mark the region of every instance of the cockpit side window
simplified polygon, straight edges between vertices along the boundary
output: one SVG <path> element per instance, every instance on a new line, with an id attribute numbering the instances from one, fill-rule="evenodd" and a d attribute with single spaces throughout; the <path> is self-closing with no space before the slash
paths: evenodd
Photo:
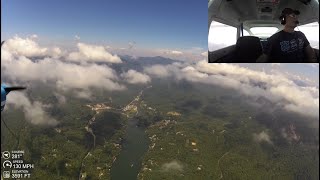
<path id="1" fill-rule="evenodd" d="M 305 25 L 298 26 L 296 30 L 303 32 L 307 38 L 310 43 L 310 45 L 312 48 L 319 49 L 319 24 L 318 22 L 314 22 L 314 23 L 305 24 Z"/>
<path id="2" fill-rule="evenodd" d="M 210 27 L 208 38 L 208 43 L 209 51 L 214 51 L 233 45 L 235 45 L 237 40 L 237 28 L 235 27 L 224 24 L 214 21 L 212 21 Z"/>

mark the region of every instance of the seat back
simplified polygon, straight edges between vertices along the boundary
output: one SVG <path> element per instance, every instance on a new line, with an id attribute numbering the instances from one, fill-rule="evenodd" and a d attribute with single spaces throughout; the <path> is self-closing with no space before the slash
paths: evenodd
<path id="1" fill-rule="evenodd" d="M 255 63 L 258 58 L 258 57 L 262 55 L 262 47 L 260 41 L 261 40 L 257 37 L 251 36 L 243 36 L 238 39 L 236 45 L 235 54 L 234 58 L 235 62 L 242 62 Z"/>

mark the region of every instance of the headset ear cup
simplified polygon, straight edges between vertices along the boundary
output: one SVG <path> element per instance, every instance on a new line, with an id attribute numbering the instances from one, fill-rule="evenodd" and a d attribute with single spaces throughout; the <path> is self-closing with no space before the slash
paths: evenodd
<path id="1" fill-rule="evenodd" d="M 284 16 L 281 21 L 282 26 L 283 25 L 286 24 L 286 21 Z"/>

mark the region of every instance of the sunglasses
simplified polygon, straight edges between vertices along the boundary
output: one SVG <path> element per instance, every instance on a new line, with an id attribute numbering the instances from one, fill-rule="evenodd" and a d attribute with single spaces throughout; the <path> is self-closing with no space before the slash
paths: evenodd
<path id="1" fill-rule="evenodd" d="M 296 18 L 299 17 L 295 14 L 290 14 L 287 16 L 293 17 L 291 18 Z"/>

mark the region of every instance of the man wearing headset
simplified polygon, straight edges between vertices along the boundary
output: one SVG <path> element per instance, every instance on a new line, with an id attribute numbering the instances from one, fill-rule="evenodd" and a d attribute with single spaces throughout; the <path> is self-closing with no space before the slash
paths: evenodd
<path id="1" fill-rule="evenodd" d="M 317 60 L 314 52 L 310 45 L 310 44 L 306 37 L 302 32 L 298 31 L 294 31 L 294 29 L 299 23 L 297 16 L 301 13 L 297 10 L 294 10 L 290 8 L 285 8 L 282 12 L 280 18 L 281 22 L 284 26 L 284 29 L 271 36 L 268 40 L 268 42 L 263 55 L 256 62 L 277 62 L 284 63 L 288 62 L 288 63 L 292 62 L 296 63 L 309 62 L 317 62 Z"/>

